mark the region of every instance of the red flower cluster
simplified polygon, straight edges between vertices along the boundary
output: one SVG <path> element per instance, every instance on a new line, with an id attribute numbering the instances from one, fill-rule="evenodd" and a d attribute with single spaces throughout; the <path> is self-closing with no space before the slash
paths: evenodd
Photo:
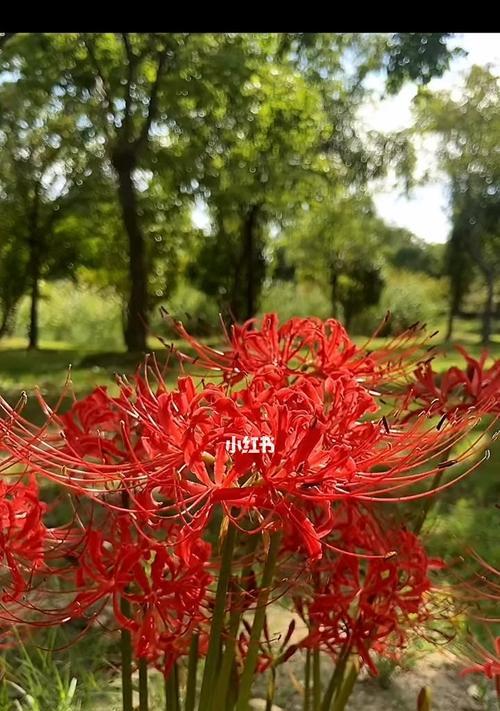
<path id="1" fill-rule="evenodd" d="M 282 325 L 273 314 L 264 317 L 260 329 L 254 321 L 234 327 L 228 348 L 222 352 L 199 343 L 176 324 L 198 357 L 180 356 L 182 361 L 222 377 L 210 384 L 192 374 L 183 376 L 169 389 L 154 361 L 130 383 L 122 378 L 117 398 L 101 388 L 75 403 L 67 414 L 52 412 L 46 425 L 37 429 L 3 401 L 4 418 L 0 418 L 0 446 L 8 455 L 3 470 L 20 461 L 30 476 L 46 477 L 67 489 L 76 507 L 72 522 L 60 531 L 50 531 L 52 562 L 58 549 L 73 560 L 73 566 L 50 564 L 68 603 L 58 608 L 57 618 L 93 618 L 111 602 L 116 623 L 132 633 L 136 655 L 169 670 L 178 656 L 186 653 L 193 632 L 208 636 L 214 602 L 212 585 L 220 565 L 208 540 L 214 540 L 213 524 L 220 520 L 239 531 L 240 539 L 258 539 L 251 572 L 262 557 L 258 543 L 271 533 L 282 532 L 275 586 L 282 587 L 283 571 L 294 564 L 309 582 L 308 593 L 296 603 L 310 630 L 302 646 L 319 647 L 337 657 L 346 645 L 374 671 L 371 650 L 383 654 L 405 645 L 408 630 L 425 620 L 430 586 L 428 572 L 432 565 L 417 537 L 403 527 L 384 524 L 383 504 L 418 501 L 435 493 L 423 484 L 447 467 L 470 456 L 470 450 L 454 461 L 442 458 L 470 428 L 476 414 L 499 410 L 500 369 L 467 357 L 467 371 L 452 369 L 438 385 L 429 363 L 420 364 L 402 400 L 394 384 L 409 377 L 422 339 L 416 327 L 380 351 L 367 352 L 354 344 L 338 321 L 296 318 Z M 28 561 L 43 561 L 44 532 L 37 490 L 32 483 L 2 488 L 2 548 L 16 592 L 29 588 Z M 250 442 L 260 438 L 273 443 L 273 448 L 229 450 L 227 440 Z M 250 637 L 233 635 L 244 658 Z M 448 419 L 436 427 L 435 415 L 445 412 Z M 458 407 L 453 399 L 458 391 L 464 400 Z M 387 396 L 395 394 L 391 414 Z M 236 544 L 236 560 L 244 554 Z"/>
<path id="2" fill-rule="evenodd" d="M 401 650 L 405 648 L 409 634 L 425 622 L 430 615 L 428 604 L 431 585 L 428 574 L 431 569 L 442 566 L 441 562 L 428 558 L 422 545 L 416 536 L 403 527 L 384 530 L 374 513 L 354 506 L 344 508 L 334 536 L 350 549 L 360 552 L 340 555 L 329 554 L 315 564 L 311 572 L 311 585 L 309 594 L 296 599 L 297 610 L 307 624 L 309 633 L 300 646 L 325 649 L 337 659 L 346 652 L 356 653 L 374 674 L 378 673 L 370 652 L 375 652 L 382 656 L 391 656 L 394 650 Z"/>
<path id="3" fill-rule="evenodd" d="M 9 484 L 4 481 L 0 481 L 0 553 L 3 567 L 8 573 L 7 579 L 10 585 L 5 586 L 5 576 L 2 575 L 4 587 L 3 599 L 16 599 L 29 588 L 29 581 L 23 573 L 28 569 L 34 574 L 44 567 L 44 553 L 46 534 L 46 529 L 42 519 L 46 507 L 40 502 L 38 488 L 34 479 L 30 476 L 26 481 L 16 476 L 12 476 L 13 482 Z"/>
<path id="4" fill-rule="evenodd" d="M 136 656 L 158 665 L 167 672 L 180 654 L 187 651 L 192 633 L 206 620 L 207 593 L 211 578 L 208 569 L 211 545 L 199 539 L 194 542 L 186 541 L 179 530 L 166 523 L 156 529 L 156 539 L 152 540 L 144 535 L 135 535 L 127 514 L 121 513 L 108 519 L 87 532 L 86 540 L 75 571 L 75 581 L 78 593 L 67 609 L 69 616 L 78 617 L 91 611 L 96 616 L 108 601 L 112 602 L 115 621 L 123 628 L 132 632 Z"/>
<path id="5" fill-rule="evenodd" d="M 420 363 L 415 372 L 415 382 L 409 386 L 405 395 L 404 407 L 411 415 L 423 410 L 433 414 L 451 416 L 471 411 L 475 414 L 500 414 L 500 361 L 495 361 L 490 368 L 485 368 L 488 353 L 484 352 L 479 360 L 473 358 L 461 346 L 455 346 L 466 362 L 464 370 L 454 366 L 441 374 L 434 371 L 431 362 Z"/>

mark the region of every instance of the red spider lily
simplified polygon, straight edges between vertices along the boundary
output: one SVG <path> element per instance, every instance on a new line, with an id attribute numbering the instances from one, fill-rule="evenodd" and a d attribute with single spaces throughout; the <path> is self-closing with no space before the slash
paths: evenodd
<path id="1" fill-rule="evenodd" d="M 339 322 L 332 319 L 325 321 L 315 318 L 293 318 L 281 326 L 275 313 L 263 317 L 261 327 L 256 329 L 257 319 L 250 319 L 242 325 L 232 325 L 230 344 L 228 351 L 218 351 L 200 343 L 188 333 L 180 322 L 172 322 L 180 335 L 197 352 L 199 365 L 210 370 L 221 370 L 229 381 L 238 382 L 246 376 L 263 377 L 270 383 L 281 384 L 288 376 L 307 373 L 326 377 L 329 373 L 345 367 L 357 372 L 373 372 L 375 365 L 373 360 L 363 354 L 349 338 L 344 328 Z"/>
<path id="2" fill-rule="evenodd" d="M 428 558 L 418 539 L 403 528 L 383 531 L 371 515 L 352 508 L 340 530 L 344 544 L 362 551 L 356 555 L 329 556 L 315 565 L 312 571 L 311 599 L 309 603 L 300 598 L 295 600 L 298 611 L 307 622 L 310 632 L 300 645 L 306 647 L 321 647 L 337 658 L 345 648 L 358 655 L 374 675 L 377 671 L 371 653 L 391 654 L 390 649 L 400 650 L 405 647 L 411 630 L 426 620 L 429 615 L 427 603 L 431 584 L 428 576 L 429 570 L 441 564 Z"/>
<path id="3" fill-rule="evenodd" d="M 150 488 L 159 488 L 193 530 L 198 532 L 205 526 L 214 506 L 222 505 L 230 517 L 232 507 L 256 515 L 261 522 L 255 530 L 261 530 L 276 519 L 302 531 L 305 546 L 313 557 L 320 555 L 319 537 L 304 516 L 304 509 L 313 504 L 326 512 L 321 536 L 328 533 L 329 508 L 332 502 L 357 498 L 368 500 L 378 494 L 388 494 L 433 476 L 439 464 L 417 473 L 415 468 L 438 454 L 455 439 L 465 425 L 457 422 L 455 428 L 444 432 L 422 426 L 422 422 L 402 428 L 389 428 L 385 422 L 360 420 L 377 409 L 374 399 L 346 372 L 322 381 L 299 377 L 292 386 L 269 388 L 261 380 L 253 381 L 246 388 L 232 393 L 225 387 L 212 385 L 198 391 L 190 378 L 180 379 L 177 390 L 162 394 L 145 409 L 138 399 L 132 407 L 142 426 L 143 442 L 150 458 L 137 464 L 137 473 L 142 472 Z M 265 435 L 275 442 L 275 453 L 226 452 L 225 443 L 233 435 L 241 438 Z"/>
<path id="4" fill-rule="evenodd" d="M 416 324 L 385 347 L 371 353 L 355 345 L 349 337 L 344 327 L 334 319 L 323 320 L 314 317 L 304 318 L 293 318 L 280 326 L 277 315 L 272 313 L 264 315 L 259 328 L 257 319 L 250 319 L 242 325 L 233 324 L 230 336 L 225 332 L 229 347 L 222 352 L 199 342 L 187 332 L 181 322 L 170 320 L 177 332 L 193 349 L 197 355 L 194 359 L 181 353 L 183 359 L 198 364 L 204 370 L 223 373 L 225 380 L 232 383 L 240 381 L 247 376 L 264 379 L 270 383 L 277 384 L 286 382 L 288 378 L 302 375 L 325 378 L 343 369 L 374 386 L 381 381 L 394 378 L 408 370 L 414 353 L 428 345 L 429 336 L 422 336 L 423 328 Z"/>
<path id="5" fill-rule="evenodd" d="M 444 464 L 431 461 L 448 448 L 469 426 L 467 419 L 456 419 L 441 431 L 427 425 L 425 417 L 406 425 L 389 426 L 387 420 L 377 421 L 369 419 L 377 409 L 375 400 L 349 371 L 341 370 L 323 380 L 299 376 L 293 384 L 271 386 L 262 379 L 252 380 L 245 389 L 233 390 L 226 385 L 209 385 L 197 390 L 191 378 L 179 378 L 177 389 L 166 393 L 162 384 L 154 391 L 139 378 L 135 389 L 123 388 L 121 398 L 103 400 L 112 413 L 107 417 L 101 413 L 99 420 L 108 427 L 105 462 L 97 453 L 103 451 L 100 435 L 93 429 L 82 434 L 92 453 L 88 458 L 78 453 L 78 437 L 67 435 L 67 420 L 74 427 L 74 415 L 64 421 L 63 439 L 44 428 L 34 433 L 16 413 L 0 421 L 4 448 L 36 472 L 55 479 L 89 496 L 109 490 L 109 485 L 126 487 L 132 507 L 139 519 L 147 522 L 169 511 L 185 522 L 196 537 L 205 527 L 215 506 L 222 506 L 229 517 L 234 507 L 242 514 L 252 514 L 257 522 L 255 532 L 277 523 L 295 526 L 303 532 L 303 542 L 312 557 L 321 556 L 320 538 L 328 533 L 329 508 L 335 500 L 390 500 L 396 491 L 399 500 L 427 496 L 429 492 L 406 495 L 403 490 L 434 475 Z M 229 436 L 244 437 L 266 436 L 274 440 L 275 452 L 238 452 L 230 456 L 224 447 Z M 312 504 L 325 512 L 325 526 L 319 531 L 313 529 L 303 513 Z M 118 426 L 116 410 L 125 412 L 119 423 L 123 446 L 117 451 L 112 428 Z M 163 496 L 163 504 L 154 497 L 155 490 Z M 114 452 L 115 462 L 108 464 Z"/>
<path id="6" fill-rule="evenodd" d="M 488 355 L 485 351 L 478 361 L 470 356 L 464 348 L 456 346 L 466 361 L 466 367 L 462 369 L 454 366 L 441 375 L 434 371 L 430 362 L 420 364 L 415 371 L 415 382 L 408 387 L 404 400 L 404 407 L 409 409 L 410 415 L 414 415 L 423 409 L 431 414 L 453 416 L 458 413 L 467 411 L 473 407 L 476 412 L 500 414 L 500 360 L 495 361 L 489 368 L 485 367 Z"/>
<path id="7" fill-rule="evenodd" d="M 7 576 L 2 575 L 4 593 L 3 598 L 14 598 L 18 596 L 29 588 L 30 580 L 35 572 L 44 566 L 44 547 L 46 536 L 46 529 L 42 518 L 47 507 L 39 500 L 38 488 L 34 479 L 30 477 L 24 480 L 18 479 L 9 485 L 0 480 L 0 550 L 2 558 L 2 568 L 6 569 Z"/>
<path id="8" fill-rule="evenodd" d="M 490 651 L 486 649 L 481 645 L 476 642 L 474 646 L 475 655 L 479 660 L 475 663 L 462 671 L 463 675 L 474 673 L 479 673 L 494 681 L 497 695 L 500 700 L 500 637 L 496 637 L 494 644 L 494 651 Z"/>
<path id="9" fill-rule="evenodd" d="M 163 537 L 157 541 L 133 534 L 127 514 L 117 514 L 103 530 L 103 525 L 88 531 L 85 548 L 80 556 L 76 570 L 76 586 L 80 590 L 67 608 L 68 617 L 78 617 L 98 614 L 108 601 L 112 602 L 115 619 L 121 627 L 132 632 L 136 656 L 161 665 L 163 670 L 168 672 L 177 655 L 186 650 L 193 632 L 206 620 L 207 592 L 211 579 L 207 568 L 210 555 L 210 545 L 200 539 L 187 541 L 179 536 L 179 531 L 167 523 L 163 528 Z"/>
<path id="10" fill-rule="evenodd" d="M 55 422 L 61 426 L 61 433 L 64 438 L 68 452 L 74 453 L 83 457 L 106 463 L 126 460 L 130 455 L 128 445 L 133 440 L 135 453 L 140 455 L 141 443 L 140 437 L 134 433 L 135 423 L 119 405 L 120 404 L 108 395 L 105 388 L 99 387 L 86 397 L 76 401 L 68 412 L 55 418 Z M 124 442 L 123 433 L 126 429 L 128 433 L 128 441 Z M 137 377 L 137 386 L 141 384 L 140 377 Z"/>

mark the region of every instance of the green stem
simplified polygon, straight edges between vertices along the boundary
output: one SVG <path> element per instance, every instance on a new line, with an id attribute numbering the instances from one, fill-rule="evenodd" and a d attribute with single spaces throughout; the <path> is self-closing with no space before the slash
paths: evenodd
<path id="1" fill-rule="evenodd" d="M 228 628 L 228 632 L 226 636 L 224 651 L 213 698 L 212 705 L 215 711 L 223 706 L 229 704 L 228 695 L 228 690 L 232 672 L 234 668 L 234 662 L 236 651 L 237 636 L 244 605 L 245 588 L 247 583 L 247 579 L 251 575 L 252 571 L 255 550 L 258 542 L 258 536 L 254 535 L 250 537 L 247 553 L 248 560 L 241 573 L 241 590 L 239 594 L 234 593 L 235 601 L 232 605 Z"/>
<path id="2" fill-rule="evenodd" d="M 226 599 L 231 571 L 232 559 L 236 535 L 236 527 L 230 523 L 223 542 L 221 554 L 221 563 L 213 614 L 209 642 L 200 694 L 200 710 L 209 708 L 212 698 L 214 680 L 219 658 L 220 644 L 221 635 L 223 630 L 226 605 Z"/>
<path id="3" fill-rule="evenodd" d="M 341 654 L 332 674 L 319 711 L 330 711 L 332 701 L 342 682 L 349 653 L 349 648 L 346 648 Z"/>
<path id="4" fill-rule="evenodd" d="M 313 649 L 313 711 L 320 711 L 321 699 L 322 686 L 321 681 L 321 664 L 320 653 L 319 649 Z"/>
<path id="5" fill-rule="evenodd" d="M 267 690 L 266 704 L 265 711 L 272 711 L 273 703 L 276 690 L 276 669 L 273 667 L 271 667 L 269 680 Z"/>
<path id="6" fill-rule="evenodd" d="M 412 531 L 417 535 L 420 533 L 427 517 L 432 507 L 435 503 L 435 497 L 430 496 L 423 500 L 422 508 Z M 445 468 L 435 474 L 430 485 L 429 491 L 435 490 L 440 484 L 445 472 Z M 443 463 L 448 461 L 453 447 L 449 447 L 441 456 L 440 462 Z"/>
<path id="7" fill-rule="evenodd" d="M 235 653 L 236 639 L 238 632 L 241 616 L 241 609 L 236 608 L 230 613 L 229 627 L 225 644 L 225 648 L 212 702 L 212 706 L 217 709 L 222 707 L 221 705 L 225 699 L 227 694 L 230 679 L 235 657 Z"/>
<path id="8" fill-rule="evenodd" d="M 199 637 L 199 633 L 194 633 L 191 642 L 189 653 L 185 697 L 185 711 L 194 711 L 195 706 L 196 692 L 198 657 Z"/>
<path id="9" fill-rule="evenodd" d="M 310 649 L 307 649 L 306 652 L 305 671 L 304 680 L 304 698 L 303 711 L 310 711 L 310 692 L 311 670 L 311 654 Z"/>
<path id="10" fill-rule="evenodd" d="M 148 669 L 147 662 L 144 658 L 140 658 L 138 662 L 139 682 L 139 711 L 149 711 L 148 696 Z"/>
<path id="11" fill-rule="evenodd" d="M 421 531 L 427 517 L 434 503 L 434 498 L 429 496 L 424 500 L 423 505 L 418 518 L 414 527 L 414 532 L 417 536 Z M 443 471 L 439 472 L 433 477 L 431 485 L 429 491 L 433 490 L 440 485 L 444 473 L 444 469 Z"/>
<path id="12" fill-rule="evenodd" d="M 133 711 L 132 663 L 132 643 L 130 630 L 122 629 L 121 634 L 120 646 L 121 652 L 121 669 L 122 691 L 122 707 L 123 711 Z M 131 612 L 130 602 L 122 596 L 120 602 L 121 611 L 125 617 L 130 618 Z M 127 491 L 123 490 L 121 495 L 123 508 L 128 508 L 129 499 Z"/>
<path id="13" fill-rule="evenodd" d="M 132 676 L 132 647 L 130 630 L 122 629 L 120 645 L 121 651 L 121 670 L 122 692 L 122 707 L 123 711 L 133 711 L 133 699 Z M 127 601 L 122 600 L 122 611 L 129 607 Z"/>
<path id="14" fill-rule="evenodd" d="M 239 681 L 237 669 L 235 664 L 233 664 L 231 679 L 230 685 L 228 689 L 225 705 L 225 710 L 229 711 L 233 711 L 237 700 L 238 686 Z"/>
<path id="15" fill-rule="evenodd" d="M 165 680 L 165 707 L 166 711 L 180 711 L 178 687 L 178 673 L 177 664 L 174 664 L 169 675 Z"/>
<path id="16" fill-rule="evenodd" d="M 257 604 L 254 616 L 247 653 L 241 678 L 238 699 L 236 706 L 236 711 L 247 711 L 250 694 L 258 656 L 260 640 L 265 620 L 266 608 L 269 597 L 272 582 L 277 560 L 281 539 L 281 532 L 276 532 L 271 535 L 269 548 L 263 572 L 261 584 L 257 599 Z"/>
<path id="17" fill-rule="evenodd" d="M 332 711 L 344 711 L 346 705 L 349 699 L 356 681 L 359 674 L 359 665 L 357 661 L 353 661 L 350 665 L 342 685 L 335 699 Z"/>

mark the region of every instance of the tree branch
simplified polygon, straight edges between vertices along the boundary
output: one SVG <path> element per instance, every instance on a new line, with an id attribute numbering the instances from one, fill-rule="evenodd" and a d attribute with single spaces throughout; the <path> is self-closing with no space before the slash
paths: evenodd
<path id="1" fill-rule="evenodd" d="M 137 139 L 136 144 L 139 149 L 146 143 L 152 123 L 156 116 L 158 107 L 159 92 L 160 84 L 167 56 L 167 50 L 165 45 L 158 54 L 156 77 L 152 86 L 149 101 L 147 115 L 141 131 Z"/>
<path id="2" fill-rule="evenodd" d="M 112 95 L 110 87 L 96 54 L 95 49 L 92 43 L 86 35 L 82 33 L 82 38 L 91 62 L 102 85 L 103 96 L 106 106 L 107 111 L 112 114 L 114 119 Z M 104 125 L 104 130 L 109 139 L 110 136 L 107 125 L 105 120 Z"/>
<path id="3" fill-rule="evenodd" d="M 125 105 L 124 112 L 123 131 L 125 136 L 125 140 L 128 141 L 130 135 L 131 117 L 131 108 L 132 100 L 131 89 L 133 82 L 138 59 L 132 49 L 130 41 L 129 33 L 120 33 L 125 52 L 127 64 L 127 76 L 125 92 Z"/>

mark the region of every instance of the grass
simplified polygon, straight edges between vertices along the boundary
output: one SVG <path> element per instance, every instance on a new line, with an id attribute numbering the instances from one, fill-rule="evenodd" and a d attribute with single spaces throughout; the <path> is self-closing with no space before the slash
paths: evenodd
<path id="1" fill-rule="evenodd" d="M 4 682 L 0 687 L 0 711 L 5 711 L 29 709 L 33 711 L 77 711 L 94 708 L 109 695 L 101 690 L 107 686 L 101 682 L 113 672 L 110 665 L 102 661 L 109 656 L 111 650 L 103 644 L 102 636 L 91 633 L 85 638 L 84 642 L 71 646 L 71 656 L 68 652 L 71 636 L 61 629 L 53 628 L 48 630 L 38 631 L 35 636 L 18 637 L 16 645 L 2 657 L 2 677 Z M 98 669 L 105 664 L 109 667 L 105 670 Z"/>

